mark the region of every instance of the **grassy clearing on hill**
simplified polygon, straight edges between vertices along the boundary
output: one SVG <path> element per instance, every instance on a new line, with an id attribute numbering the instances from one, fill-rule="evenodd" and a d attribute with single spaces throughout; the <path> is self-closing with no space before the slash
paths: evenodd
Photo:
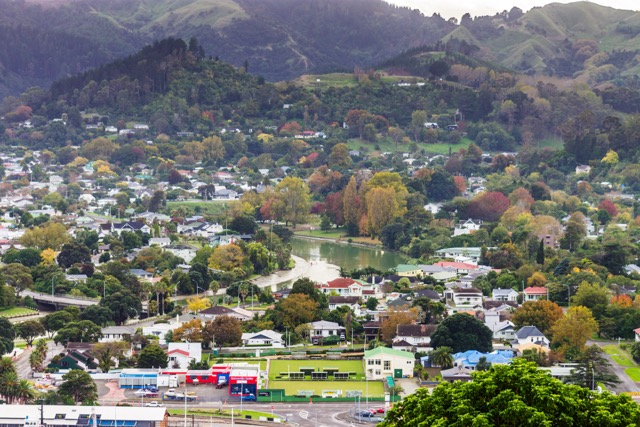
<path id="1" fill-rule="evenodd" d="M 167 201 L 167 207 L 170 212 L 180 207 L 184 207 L 188 209 L 192 212 L 196 212 L 197 209 L 201 213 L 212 215 L 218 215 L 222 213 L 226 208 L 229 201 L 225 200 L 225 201 L 216 200 L 212 201 L 186 200 L 188 201 Z"/>

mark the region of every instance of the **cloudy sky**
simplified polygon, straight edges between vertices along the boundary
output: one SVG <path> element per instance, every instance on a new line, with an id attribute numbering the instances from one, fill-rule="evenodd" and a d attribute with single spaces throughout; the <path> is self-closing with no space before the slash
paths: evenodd
<path id="1" fill-rule="evenodd" d="M 514 5 L 526 12 L 533 7 L 540 6 L 553 2 L 562 3 L 569 3 L 573 1 L 569 0 L 472 0 L 450 1 L 418 0 L 385 0 L 391 3 L 412 8 L 421 10 L 425 15 L 429 16 L 434 13 L 438 13 L 444 18 L 455 17 L 459 19 L 464 13 L 468 12 L 473 16 L 491 15 L 504 10 L 510 10 Z M 597 0 L 592 2 L 594 3 L 619 9 L 634 10 L 640 10 L 640 1 L 636 0 Z"/>

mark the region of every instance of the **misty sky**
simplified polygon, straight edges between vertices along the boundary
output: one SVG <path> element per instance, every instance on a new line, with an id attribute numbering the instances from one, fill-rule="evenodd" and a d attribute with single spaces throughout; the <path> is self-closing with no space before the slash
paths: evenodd
<path id="1" fill-rule="evenodd" d="M 450 1 L 418 0 L 386 0 L 387 2 L 401 6 L 407 6 L 413 9 L 418 9 L 428 16 L 438 12 L 445 19 L 452 17 L 460 18 L 464 13 L 468 12 L 473 16 L 493 15 L 504 10 L 510 10 L 513 6 L 517 6 L 525 12 L 536 6 L 542 6 L 546 4 L 554 2 L 561 3 L 570 3 L 574 1 L 570 0 L 472 0 Z M 598 0 L 592 2 L 605 6 L 612 7 L 617 9 L 636 10 L 640 10 L 640 1 L 636 0 Z"/>

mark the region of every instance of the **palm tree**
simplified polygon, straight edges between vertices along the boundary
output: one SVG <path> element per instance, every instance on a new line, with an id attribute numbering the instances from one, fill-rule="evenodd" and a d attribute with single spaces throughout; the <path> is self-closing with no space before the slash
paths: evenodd
<path id="1" fill-rule="evenodd" d="M 15 371 L 10 371 L 3 373 L 0 377 L 0 394 L 9 405 L 15 402 L 17 398 L 19 383 L 20 381 Z"/>
<path id="2" fill-rule="evenodd" d="M 454 360 L 452 354 L 452 348 L 443 346 L 429 352 L 428 355 L 431 362 L 432 366 L 437 366 L 443 369 L 448 369 L 453 367 Z"/>
<path id="3" fill-rule="evenodd" d="M 19 380 L 14 389 L 15 393 L 15 398 L 17 402 L 21 404 L 25 404 L 33 401 L 35 397 L 35 393 L 33 389 L 31 384 L 26 380 Z"/>
<path id="4" fill-rule="evenodd" d="M 13 362 L 9 357 L 3 357 L 1 358 L 0 359 L 0 376 L 5 375 L 3 374 L 11 372 L 15 373 L 16 372 L 14 363 Z"/>

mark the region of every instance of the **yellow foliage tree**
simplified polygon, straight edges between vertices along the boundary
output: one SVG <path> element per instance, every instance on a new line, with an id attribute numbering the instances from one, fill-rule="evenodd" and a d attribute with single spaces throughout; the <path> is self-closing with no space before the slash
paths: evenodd
<path id="1" fill-rule="evenodd" d="M 21 238 L 20 241 L 25 247 L 32 247 L 43 250 L 49 248 L 57 250 L 64 244 L 72 240 L 71 239 L 64 225 L 60 223 L 48 223 L 41 227 L 37 226 L 31 229 L 27 230 Z"/>
<path id="2" fill-rule="evenodd" d="M 567 311 L 564 317 L 558 320 L 551 329 L 553 338 L 552 340 L 553 344 L 558 346 L 558 353 L 563 355 L 570 351 L 581 351 L 584 347 L 586 343 L 599 329 L 598 323 L 593 316 L 591 310 L 583 306 L 572 306 Z"/>
<path id="3" fill-rule="evenodd" d="M 197 313 L 210 307 L 211 303 L 209 299 L 204 297 L 197 297 L 197 296 L 187 300 L 187 307 L 189 311 L 193 313 Z"/>
<path id="4" fill-rule="evenodd" d="M 209 258 L 209 267 L 215 269 L 226 271 L 231 271 L 235 268 L 239 268 L 243 266 L 244 256 L 242 250 L 240 247 L 234 244 L 217 246 Z"/>
<path id="5" fill-rule="evenodd" d="M 41 259 L 41 264 L 46 265 L 50 265 L 54 263 L 56 258 L 56 253 L 53 249 L 49 248 L 47 248 L 42 251 L 40 255 Z"/>
<path id="6" fill-rule="evenodd" d="M 545 285 L 547 281 L 546 277 L 543 273 L 539 272 L 534 272 L 527 280 L 527 285 L 530 286 L 537 287 L 541 287 Z"/>

